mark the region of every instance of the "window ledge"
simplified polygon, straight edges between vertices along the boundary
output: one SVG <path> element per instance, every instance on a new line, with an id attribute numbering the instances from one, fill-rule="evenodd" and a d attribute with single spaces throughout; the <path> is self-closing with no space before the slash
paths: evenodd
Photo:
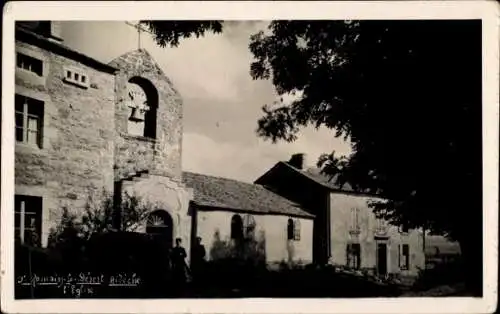
<path id="1" fill-rule="evenodd" d="M 18 142 L 16 141 L 15 149 L 15 153 L 25 153 L 42 155 L 46 155 L 47 151 L 44 149 L 39 147 L 39 146 L 22 142 Z"/>
<path id="2" fill-rule="evenodd" d="M 126 133 L 121 133 L 121 136 L 126 139 L 137 140 L 145 142 L 155 143 L 159 142 L 156 139 L 142 136 L 134 135 Z"/>
<path id="3" fill-rule="evenodd" d="M 46 80 L 46 76 L 40 76 L 37 74 L 28 70 L 21 68 L 16 67 L 16 77 L 24 81 L 26 81 L 34 85 L 45 85 Z"/>

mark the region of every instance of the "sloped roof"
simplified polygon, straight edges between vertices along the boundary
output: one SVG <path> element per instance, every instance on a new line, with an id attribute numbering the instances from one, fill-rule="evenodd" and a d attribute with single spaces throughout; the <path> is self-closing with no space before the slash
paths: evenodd
<path id="1" fill-rule="evenodd" d="M 310 168 L 303 170 L 297 169 L 287 163 L 285 163 L 289 166 L 300 172 L 307 177 L 324 186 L 330 189 L 340 190 L 345 191 L 352 192 L 356 192 L 349 183 L 346 183 L 342 186 L 336 183 L 337 176 L 331 177 L 321 173 L 321 169 L 317 168 Z"/>
<path id="2" fill-rule="evenodd" d="M 147 50 L 142 48 L 129 51 L 115 58 L 109 62 L 109 65 L 119 69 L 130 67 L 139 67 L 138 63 L 140 60 L 140 67 L 149 71 L 150 72 L 166 77 L 165 73 Z"/>
<path id="3" fill-rule="evenodd" d="M 20 25 L 16 25 L 15 32 L 15 39 L 32 44 L 65 57 L 72 59 L 100 71 L 112 74 L 119 70 L 110 65 L 103 63 L 80 52 L 72 49 L 60 42 L 50 40 L 46 37 L 35 32 Z"/>
<path id="4" fill-rule="evenodd" d="M 201 206 L 234 211 L 249 212 L 261 214 L 272 214 L 294 216 L 308 218 L 313 218 L 313 215 L 305 211 L 297 204 L 268 190 L 260 185 L 247 183 L 230 179 L 189 172 L 183 172 L 183 181 L 186 185 L 194 190 L 194 203 Z"/>

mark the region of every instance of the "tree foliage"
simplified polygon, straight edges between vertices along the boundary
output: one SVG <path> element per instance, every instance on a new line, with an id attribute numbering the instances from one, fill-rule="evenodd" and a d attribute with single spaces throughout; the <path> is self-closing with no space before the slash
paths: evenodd
<path id="1" fill-rule="evenodd" d="M 179 45 L 181 39 L 193 36 L 197 38 L 204 36 L 206 32 L 218 33 L 222 32 L 222 21 L 187 21 L 141 21 L 141 24 L 146 25 L 153 34 L 157 44 L 162 47 L 170 46 L 175 47 Z"/>
<path id="2" fill-rule="evenodd" d="M 141 225 L 145 223 L 150 213 L 154 206 L 134 195 L 124 194 L 121 203 L 118 207 L 113 205 L 113 196 L 103 191 L 102 194 L 89 196 L 82 215 L 77 215 L 69 208 L 63 206 L 61 217 L 59 223 L 52 229 L 49 237 L 49 241 L 51 246 L 63 245 L 67 242 L 81 241 L 85 242 L 90 240 L 95 235 L 99 235 L 111 232 L 135 232 Z M 120 217 L 118 226 L 116 216 L 118 212 Z"/>
<path id="3" fill-rule="evenodd" d="M 268 34 L 261 32 L 252 36 L 250 47 L 255 59 L 251 66 L 251 74 L 254 79 L 271 79 L 279 95 L 291 93 L 300 96 L 290 104 L 279 103 L 273 107 L 263 106 L 264 115 L 258 122 L 258 135 L 273 140 L 294 141 L 300 128 L 311 124 L 317 127 L 323 126 L 335 130 L 335 136 L 348 138 L 352 144 L 352 154 L 342 161 L 334 154 L 323 156 L 318 163 L 326 173 L 336 176 L 340 184 L 348 182 L 360 191 L 376 193 L 386 200 L 373 204 L 376 213 L 397 225 L 404 223 L 412 227 L 425 226 L 434 231 L 447 234 L 455 239 L 460 239 L 480 222 L 481 210 L 481 26 L 479 21 L 275 21 L 270 24 Z"/>
<path id="4" fill-rule="evenodd" d="M 268 34 L 261 32 L 251 38 L 250 49 L 256 59 L 251 65 L 251 74 L 254 79 L 271 79 L 279 95 L 290 93 L 298 95 L 298 99 L 289 104 L 279 102 L 275 107 L 263 106 L 264 115 L 258 122 L 258 134 L 273 141 L 282 140 L 293 141 L 302 127 L 312 124 L 317 127 L 324 126 L 335 131 L 335 136 L 348 138 L 352 144 L 352 154 L 342 159 L 333 152 L 321 157 L 318 163 L 325 173 L 336 177 L 339 184 L 347 182 L 359 191 L 375 193 L 383 199 L 370 204 L 378 217 L 387 219 L 394 225 L 406 224 L 410 228 L 422 227 L 459 241 L 467 270 L 466 283 L 474 294 L 481 294 L 482 262 L 482 132 L 481 124 L 482 102 L 481 21 L 275 21 L 270 24 Z"/>

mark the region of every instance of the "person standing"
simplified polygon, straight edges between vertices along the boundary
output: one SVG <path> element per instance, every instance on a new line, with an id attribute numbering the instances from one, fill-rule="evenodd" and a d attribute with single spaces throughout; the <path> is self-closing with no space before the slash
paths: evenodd
<path id="1" fill-rule="evenodd" d="M 185 260 L 187 256 L 185 249 L 181 246 L 182 241 L 179 237 L 176 240 L 176 246 L 172 249 L 171 256 L 173 283 L 176 290 L 180 293 L 184 291 L 188 273 L 188 269 Z"/>
<path id="2" fill-rule="evenodd" d="M 204 245 L 200 242 L 202 242 L 202 238 L 197 236 L 196 241 L 196 242 L 193 247 L 192 261 L 191 265 L 192 265 L 193 276 L 194 276 L 195 281 L 201 281 L 202 275 L 203 275 L 206 252 Z"/>

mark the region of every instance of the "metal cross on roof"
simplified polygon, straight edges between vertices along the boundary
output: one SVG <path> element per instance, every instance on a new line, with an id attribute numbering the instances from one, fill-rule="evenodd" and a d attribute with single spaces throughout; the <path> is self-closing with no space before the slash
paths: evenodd
<path id="1" fill-rule="evenodd" d="M 126 24 L 135 28 L 136 28 L 138 35 L 138 49 L 142 48 L 141 47 L 141 32 L 144 32 L 151 33 L 148 29 L 143 26 L 142 26 L 140 22 L 138 22 L 134 24 L 130 22 L 125 22 Z"/>

